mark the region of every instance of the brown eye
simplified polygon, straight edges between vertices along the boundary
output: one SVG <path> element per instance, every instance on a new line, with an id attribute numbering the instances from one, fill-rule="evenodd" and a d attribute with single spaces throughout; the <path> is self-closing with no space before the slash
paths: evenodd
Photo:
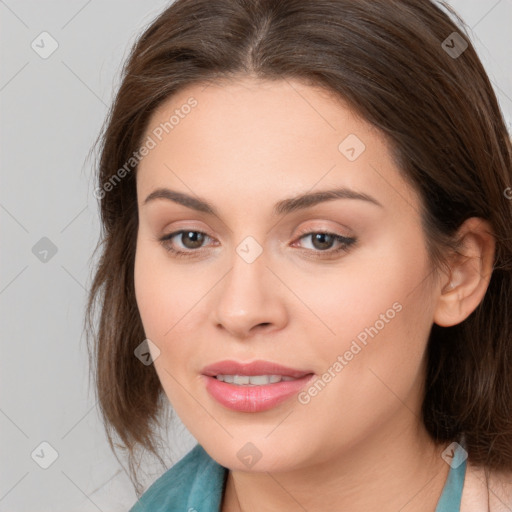
<path id="1" fill-rule="evenodd" d="M 309 243 L 302 242 L 302 247 L 320 254 L 324 252 L 326 256 L 330 254 L 342 251 L 346 251 L 356 242 L 356 238 L 346 237 L 333 233 L 320 231 L 318 232 L 302 232 L 299 240 L 309 241 Z M 336 243 L 339 247 L 332 248 Z M 306 246 L 310 244 L 310 248 Z"/>
<path id="2" fill-rule="evenodd" d="M 184 247 L 191 249 L 196 249 L 200 247 L 204 241 L 205 237 L 203 233 L 195 231 L 182 231 L 181 234 L 181 241 Z"/>
<path id="3" fill-rule="evenodd" d="M 203 232 L 190 230 L 180 230 L 166 235 L 159 239 L 163 247 L 168 251 L 177 255 L 191 255 L 199 252 L 203 245 L 206 239 L 211 238 Z"/>
<path id="4" fill-rule="evenodd" d="M 335 241 L 335 237 L 333 235 L 326 233 L 316 233 L 312 235 L 312 242 L 313 246 L 317 249 L 322 250 L 330 249 Z"/>

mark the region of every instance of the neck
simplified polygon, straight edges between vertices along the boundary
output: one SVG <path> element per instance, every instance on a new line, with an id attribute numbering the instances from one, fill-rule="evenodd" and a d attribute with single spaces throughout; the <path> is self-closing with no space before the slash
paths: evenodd
<path id="1" fill-rule="evenodd" d="M 380 512 L 434 512 L 450 468 L 440 456 L 444 446 L 435 446 L 420 422 L 410 423 L 412 412 L 404 407 L 403 414 L 410 422 L 404 429 L 397 428 L 397 422 L 393 421 L 390 429 L 381 428 L 371 437 L 343 452 L 330 454 L 323 460 L 311 465 L 306 465 L 291 472 L 254 472 L 230 471 L 227 482 L 222 512 L 275 512 L 285 510 L 309 510 L 365 512 L 376 510 Z"/>

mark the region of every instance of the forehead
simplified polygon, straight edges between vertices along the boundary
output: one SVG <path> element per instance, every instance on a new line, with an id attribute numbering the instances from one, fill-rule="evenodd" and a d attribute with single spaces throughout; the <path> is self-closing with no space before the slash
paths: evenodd
<path id="1" fill-rule="evenodd" d="M 289 134 L 288 140 L 297 142 L 296 136 L 304 136 L 303 142 L 309 139 L 322 139 L 326 132 L 340 135 L 349 127 L 358 132 L 362 138 L 367 132 L 371 132 L 373 137 L 381 139 L 380 143 L 385 143 L 384 139 L 378 131 L 358 116 L 343 100 L 324 88 L 310 86 L 293 79 L 286 79 L 271 81 L 248 78 L 242 78 L 237 80 L 205 84 L 195 84 L 181 90 L 163 102 L 150 118 L 147 133 L 161 129 L 163 138 L 171 133 L 176 134 L 183 131 L 186 126 L 193 125 L 195 131 L 201 130 L 202 135 L 208 135 L 207 140 L 223 138 L 223 131 L 236 130 L 240 137 L 248 136 L 246 147 L 253 141 L 264 140 L 268 146 L 272 141 L 270 135 L 279 134 L 283 140 Z"/>
<path id="2" fill-rule="evenodd" d="M 141 196 L 146 196 L 154 187 L 178 185 L 203 195 L 220 188 L 229 189 L 238 194 L 252 191 L 248 196 L 262 195 L 270 198 L 269 191 L 276 191 L 276 200 L 317 187 L 340 185 L 377 192 L 381 195 L 388 193 L 410 196 L 410 202 L 416 200 L 403 182 L 393 161 L 387 140 L 376 128 L 362 119 L 341 99 L 325 89 L 310 86 L 295 80 L 264 81 L 246 78 L 231 82 L 192 85 L 181 90 L 162 104 L 151 116 L 145 136 L 153 139 L 155 146 L 140 162 L 137 174 L 137 186 Z"/>

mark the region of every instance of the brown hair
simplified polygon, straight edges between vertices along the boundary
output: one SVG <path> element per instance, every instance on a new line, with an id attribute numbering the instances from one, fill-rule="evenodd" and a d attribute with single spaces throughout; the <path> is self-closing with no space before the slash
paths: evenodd
<path id="1" fill-rule="evenodd" d="M 102 226 L 101 253 L 90 292 L 86 315 L 91 366 L 95 366 L 96 391 L 111 449 L 113 432 L 123 441 L 116 447 L 128 450 L 132 480 L 138 485 L 133 457 L 138 446 L 158 456 L 155 426 L 161 426 L 159 415 L 167 400 L 153 366 L 144 366 L 133 354 L 145 337 L 134 294 L 134 261 L 138 223 L 136 192 L 136 167 L 113 186 L 106 186 L 118 169 L 122 168 L 142 143 L 150 116 L 163 101 L 185 86 L 251 76 L 269 80 L 292 78 L 330 90 L 386 136 L 402 174 L 421 193 L 423 223 L 432 261 L 441 265 L 446 249 L 456 250 L 455 232 L 465 219 L 473 216 L 488 219 L 497 241 L 493 273 L 485 297 L 474 312 L 461 324 L 447 328 L 433 325 L 429 339 L 426 390 L 422 411 L 425 424 L 434 441 L 446 442 L 464 439 L 470 461 L 490 469 L 512 471 L 512 201 L 504 197 L 512 182 L 512 148 L 495 93 L 467 33 L 461 20 L 449 6 L 420 0 L 177 0 L 155 19 L 136 42 L 122 71 L 122 82 L 100 136 L 101 152 L 97 178 Z M 459 56 L 449 53 L 448 48 L 454 48 L 453 31 L 469 45 Z M 94 328 L 94 307 L 100 307 L 99 325 Z"/>

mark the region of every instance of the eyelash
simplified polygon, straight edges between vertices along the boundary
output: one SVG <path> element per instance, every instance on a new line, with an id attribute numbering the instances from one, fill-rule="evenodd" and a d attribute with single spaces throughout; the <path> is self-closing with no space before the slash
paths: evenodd
<path id="1" fill-rule="evenodd" d="M 320 253 L 313 257 L 323 258 L 335 255 L 341 253 L 345 253 L 349 251 L 351 247 L 356 243 L 357 239 L 350 237 L 346 237 L 327 231 L 308 231 L 306 230 L 299 233 L 299 240 L 308 236 L 318 234 L 328 235 L 333 237 L 335 241 L 341 244 L 337 249 L 328 249 L 324 251 L 311 249 L 304 249 L 309 252 Z M 175 257 L 180 258 L 193 258 L 202 248 L 196 249 L 192 249 L 185 251 L 176 250 L 171 246 L 170 241 L 176 236 L 185 233 L 198 233 L 210 238 L 206 233 L 196 230 L 179 230 L 159 238 L 159 241 L 166 251 L 170 253 Z"/>

